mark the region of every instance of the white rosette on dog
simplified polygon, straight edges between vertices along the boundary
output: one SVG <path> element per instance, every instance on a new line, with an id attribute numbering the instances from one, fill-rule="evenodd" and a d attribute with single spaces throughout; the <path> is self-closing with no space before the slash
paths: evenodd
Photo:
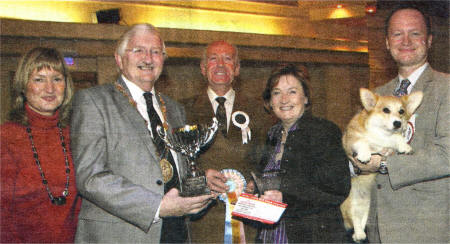
<path id="1" fill-rule="evenodd" d="M 249 117 L 245 112 L 241 111 L 237 111 L 232 114 L 232 118 L 233 124 L 241 129 L 242 135 L 242 140 L 243 144 L 247 144 L 250 139 L 251 141 L 251 131 L 249 127 L 249 123 L 250 121 Z"/>
<path id="2" fill-rule="evenodd" d="M 410 144 L 414 136 L 415 130 L 415 122 L 417 115 L 418 114 L 413 114 L 409 120 L 407 124 L 406 130 L 404 131 L 403 135 L 408 144 Z"/>

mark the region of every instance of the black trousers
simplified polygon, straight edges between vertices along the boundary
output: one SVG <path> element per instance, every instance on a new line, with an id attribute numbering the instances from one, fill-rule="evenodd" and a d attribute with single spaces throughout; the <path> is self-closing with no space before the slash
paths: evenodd
<path id="1" fill-rule="evenodd" d="M 185 243 L 187 240 L 188 234 L 184 216 L 180 216 L 182 217 L 167 217 L 163 218 L 162 229 L 161 234 L 160 243 Z"/>

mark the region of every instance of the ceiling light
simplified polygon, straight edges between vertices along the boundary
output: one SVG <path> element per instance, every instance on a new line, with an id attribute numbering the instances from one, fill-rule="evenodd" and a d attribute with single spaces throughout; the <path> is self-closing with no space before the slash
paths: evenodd
<path id="1" fill-rule="evenodd" d="M 367 5 L 365 9 L 366 13 L 371 14 L 375 14 L 376 12 L 376 6 L 371 5 Z"/>

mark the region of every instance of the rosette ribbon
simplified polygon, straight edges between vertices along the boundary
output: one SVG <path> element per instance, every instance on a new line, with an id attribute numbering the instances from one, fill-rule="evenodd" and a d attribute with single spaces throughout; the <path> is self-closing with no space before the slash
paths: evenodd
<path id="1" fill-rule="evenodd" d="M 242 193 L 246 186 L 246 181 L 242 174 L 238 171 L 233 169 L 224 169 L 220 172 L 228 179 L 226 183 L 229 187 L 229 191 L 220 195 L 219 198 L 220 200 L 224 201 L 226 208 L 225 217 L 224 244 L 241 243 L 246 243 L 243 223 L 240 221 L 232 218 L 232 212 L 239 196 Z"/>
<path id="2" fill-rule="evenodd" d="M 232 118 L 233 124 L 241 129 L 242 135 L 242 140 L 243 144 L 247 144 L 250 139 L 251 141 L 251 131 L 249 127 L 249 123 L 250 121 L 249 117 L 245 112 L 241 111 L 237 111 L 232 114 Z"/>

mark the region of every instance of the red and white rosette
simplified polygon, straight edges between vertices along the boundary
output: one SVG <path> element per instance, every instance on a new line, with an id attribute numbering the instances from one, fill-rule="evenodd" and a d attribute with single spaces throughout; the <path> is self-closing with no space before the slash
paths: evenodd
<path id="1" fill-rule="evenodd" d="M 413 139 L 415 131 L 415 122 L 417 115 L 418 114 L 413 114 L 409 120 L 407 124 L 406 130 L 404 131 L 403 135 L 408 144 L 410 144 Z"/>

